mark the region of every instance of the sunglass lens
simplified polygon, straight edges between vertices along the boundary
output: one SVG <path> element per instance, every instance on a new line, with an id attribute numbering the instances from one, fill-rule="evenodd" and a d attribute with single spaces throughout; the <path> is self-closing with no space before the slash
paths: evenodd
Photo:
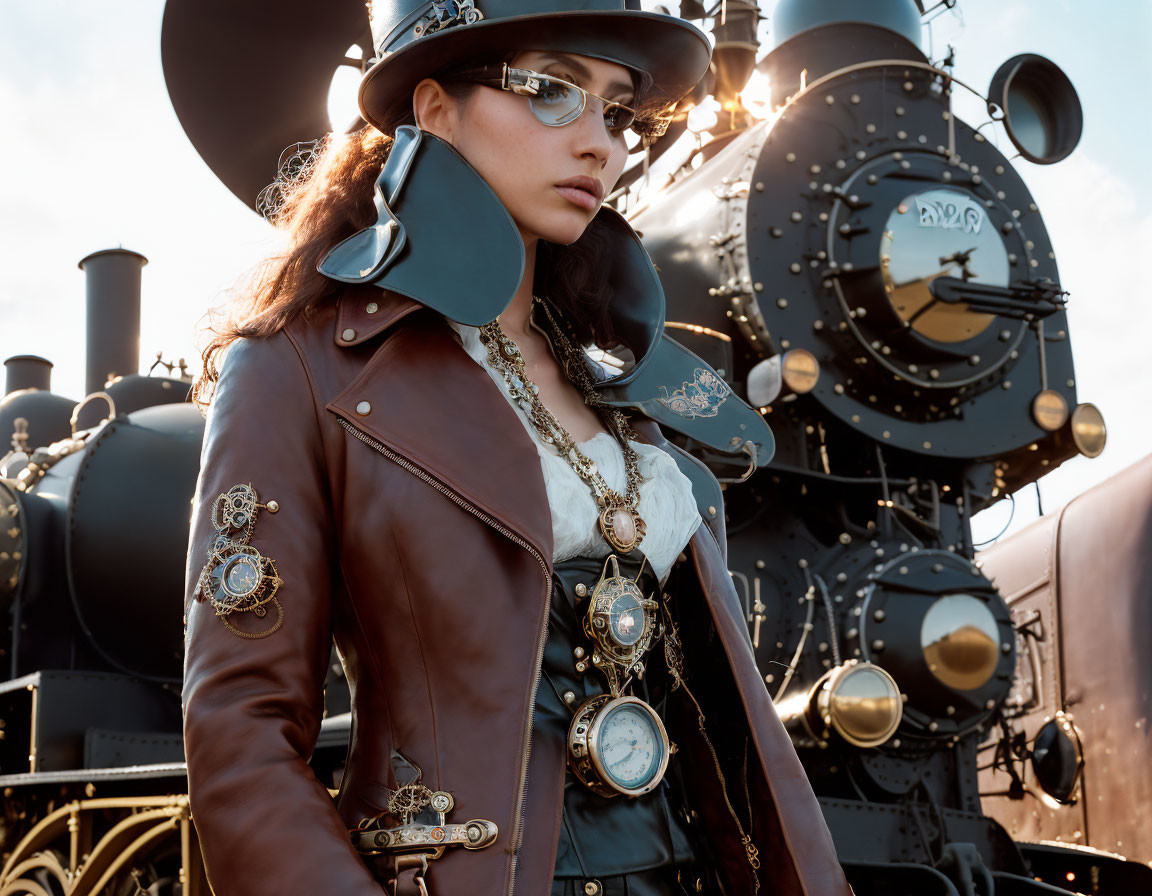
<path id="1" fill-rule="evenodd" d="M 613 134 L 620 134 L 633 124 L 636 116 L 634 110 L 623 106 L 607 104 L 604 109 L 604 119 L 606 128 Z"/>
<path id="2" fill-rule="evenodd" d="M 543 123 L 550 126 L 558 126 L 566 124 L 576 119 L 582 111 L 584 106 L 582 92 L 572 87 L 542 77 L 538 94 L 530 98 L 530 106 L 536 117 Z"/>

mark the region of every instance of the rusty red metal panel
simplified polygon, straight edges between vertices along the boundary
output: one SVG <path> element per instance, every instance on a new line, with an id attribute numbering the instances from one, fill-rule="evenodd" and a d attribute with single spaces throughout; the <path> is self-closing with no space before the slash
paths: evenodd
<path id="1" fill-rule="evenodd" d="M 1086 767 L 1078 805 L 1054 809 L 1029 796 L 1023 801 L 986 796 L 985 809 L 1022 840 L 1062 840 L 1118 853 L 1143 861 L 1152 860 L 1152 827 L 1146 808 L 1152 801 L 1152 740 L 1149 735 L 1152 706 L 1152 464 L 1151 455 L 979 556 L 984 570 L 999 586 L 1019 625 L 1031 622 L 1020 635 L 1021 677 L 1015 696 L 1025 699 L 1017 723 L 1031 738 L 1044 720 L 1062 709 L 1070 713 L 1083 740 Z M 1009 777 L 988 769 L 981 774 L 981 792 L 1003 791 Z M 1042 680 L 1036 703 L 1030 706 L 1031 684 L 1037 672 Z M 1039 625 L 1042 633 L 1038 638 L 1026 633 Z"/>

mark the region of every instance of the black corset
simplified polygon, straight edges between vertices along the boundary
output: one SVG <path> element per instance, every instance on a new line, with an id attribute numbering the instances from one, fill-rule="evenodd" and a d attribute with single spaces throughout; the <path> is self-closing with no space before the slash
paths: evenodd
<path id="1" fill-rule="evenodd" d="M 664 779 L 653 791 L 639 798 L 598 796 L 574 777 L 570 770 L 566 772 L 562 824 L 554 876 L 593 878 L 690 863 L 697 857 L 689 836 L 686 811 L 678 782 L 677 756 L 673 755 Z M 606 558 L 578 558 L 556 563 L 548 636 L 536 698 L 533 726 L 533 743 L 565 743 L 574 711 L 589 698 L 609 691 L 603 674 L 589 662 L 593 645 L 585 635 L 581 623 L 592 592 L 601 575 Z M 628 691 L 646 701 L 664 720 L 667 686 L 662 641 L 657 641 L 647 654 L 645 677 L 631 686 Z M 644 558 L 638 550 L 620 557 L 620 574 L 634 580 Z M 647 563 L 638 584 L 645 595 L 659 599 L 658 580 Z M 577 648 L 582 648 L 585 671 L 577 671 Z M 585 584 L 588 593 L 578 597 L 576 585 Z"/>

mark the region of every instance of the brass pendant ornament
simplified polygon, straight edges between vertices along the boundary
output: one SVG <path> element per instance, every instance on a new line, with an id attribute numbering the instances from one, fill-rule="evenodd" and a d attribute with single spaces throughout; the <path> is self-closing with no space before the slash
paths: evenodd
<path id="1" fill-rule="evenodd" d="M 194 594 L 197 600 L 208 600 L 225 626 L 236 635 L 248 639 L 263 638 L 277 631 L 283 624 L 284 610 L 276 596 L 282 582 L 273 561 L 248 543 L 254 527 L 258 510 L 262 508 L 274 513 L 280 509 L 276 501 L 259 504 L 257 493 L 251 484 L 240 484 L 219 495 L 212 506 L 211 520 L 217 534 L 213 541 L 208 560 L 200 575 Z M 250 612 L 262 619 L 268 616 L 269 606 L 275 606 L 278 618 L 270 627 L 253 633 L 232 625 L 228 618 L 231 614 Z"/>
<path id="2" fill-rule="evenodd" d="M 635 508 L 620 504 L 603 506 L 598 518 L 598 522 L 603 536 L 614 549 L 622 553 L 628 553 L 638 545 L 646 533 L 646 524 Z"/>
<path id="3" fill-rule="evenodd" d="M 657 632 L 657 602 L 645 596 L 634 581 L 621 575 L 617 558 L 611 554 L 606 560 L 602 575 L 589 600 L 583 623 L 585 633 L 597 648 L 593 656 L 593 663 L 604 670 L 614 694 L 619 695 L 632 677 L 643 678 L 643 660 Z M 624 681 L 619 680 L 618 675 L 624 675 Z"/>
<path id="4" fill-rule="evenodd" d="M 634 580 L 620 575 L 618 558 L 611 554 L 605 563 L 601 578 L 593 591 L 583 621 L 583 629 L 594 645 L 592 663 L 605 674 L 610 692 L 592 697 L 578 708 L 567 732 L 568 764 L 576 778 L 598 795 L 637 797 L 652 791 L 664 777 L 671 753 L 671 743 L 660 717 L 649 704 L 637 697 L 623 694 L 633 679 L 643 678 L 644 658 L 658 633 L 658 602 L 645 596 Z"/>

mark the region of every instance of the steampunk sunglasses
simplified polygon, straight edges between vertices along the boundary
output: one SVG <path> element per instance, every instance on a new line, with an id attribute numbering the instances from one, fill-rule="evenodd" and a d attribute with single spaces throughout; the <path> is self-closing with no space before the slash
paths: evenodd
<path id="1" fill-rule="evenodd" d="M 605 128 L 615 137 L 630 128 L 634 128 L 642 138 L 640 148 L 646 145 L 653 135 L 651 125 L 641 119 L 635 108 L 611 101 L 587 91 L 575 84 L 553 76 L 525 69 L 512 68 L 505 62 L 500 77 L 489 77 L 482 75 L 464 75 L 461 80 L 511 92 L 528 98 L 531 111 L 538 121 L 549 127 L 560 127 L 576 121 L 586 109 L 590 97 L 600 100 Z"/>

